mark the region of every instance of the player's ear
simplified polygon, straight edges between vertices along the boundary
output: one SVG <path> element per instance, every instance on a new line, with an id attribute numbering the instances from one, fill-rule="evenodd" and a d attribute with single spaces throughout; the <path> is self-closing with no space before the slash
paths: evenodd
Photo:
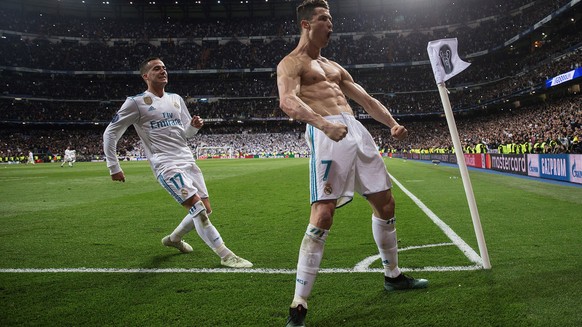
<path id="1" fill-rule="evenodd" d="M 310 25 L 308 21 L 307 20 L 303 20 L 302 19 L 301 24 L 302 29 L 307 29 L 307 31 L 310 27 Z"/>

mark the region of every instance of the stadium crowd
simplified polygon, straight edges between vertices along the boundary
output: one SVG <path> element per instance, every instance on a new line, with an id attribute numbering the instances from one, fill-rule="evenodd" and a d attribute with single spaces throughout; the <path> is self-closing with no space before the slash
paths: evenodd
<path id="1" fill-rule="evenodd" d="M 570 1 L 566 0 L 547 1 L 543 0 L 491 1 L 468 1 L 463 5 L 450 0 L 422 4 L 423 11 L 414 6 L 394 4 L 373 15 L 367 15 L 365 20 L 353 15 L 334 15 L 334 30 L 345 33 L 369 33 L 388 32 L 379 39 L 367 39 L 353 45 L 340 42 L 331 45 L 325 55 L 345 64 L 383 62 L 387 59 L 399 62 L 425 59 L 424 52 L 419 53 L 430 39 L 419 30 L 432 29 L 435 38 L 442 38 L 452 27 L 467 53 L 490 49 L 499 45 L 498 40 L 507 40 L 516 35 L 526 27 L 531 26 Z M 297 37 L 298 29 L 294 17 L 277 17 L 253 19 L 239 18 L 204 20 L 192 19 L 180 21 L 166 20 L 116 20 L 113 25 L 111 18 L 102 17 L 89 19 L 72 17 L 64 21 L 59 17 L 41 14 L 19 15 L 9 12 L 0 12 L 0 29 L 44 36 L 58 36 L 91 40 L 93 44 L 104 43 L 114 39 L 127 39 L 129 46 L 148 44 L 148 40 L 157 38 L 167 40 L 167 46 L 184 44 L 185 50 L 198 44 L 193 40 L 212 37 L 287 36 Z M 16 66 L 49 69 L 93 70 L 88 66 L 70 67 L 76 63 L 87 63 L 82 49 L 78 60 L 63 62 L 47 56 L 24 58 L 11 57 L 11 60 L 33 60 L 27 63 L 21 62 Z M 214 64 L 222 62 L 223 66 L 209 65 L 216 68 L 229 68 L 230 64 L 245 68 L 246 59 L 252 58 L 251 51 L 241 51 L 242 43 L 220 50 L 221 54 L 206 59 L 215 60 Z M 273 56 L 274 52 L 262 51 L 254 55 L 264 54 L 267 59 L 252 61 L 252 67 L 274 67 L 281 56 Z M 128 56 L 127 49 L 121 54 L 102 49 L 99 56 L 88 56 L 93 57 L 117 58 L 112 64 L 121 61 L 122 65 L 111 69 L 125 70 L 129 65 L 121 59 Z M 202 51 L 188 51 L 184 57 L 203 57 L 207 49 L 214 50 L 210 41 Z M 276 45 L 271 48 L 281 55 L 290 49 Z M 191 61 L 182 62 L 185 70 L 195 67 Z M 480 26 L 476 32 L 471 26 L 478 21 Z M 74 51 L 66 55 L 72 59 L 76 58 Z M 380 44 L 382 51 L 363 51 L 369 49 L 377 49 Z M 380 55 L 379 61 L 366 55 Z M 87 51 L 101 50 L 92 46 Z M 241 53 L 248 53 L 245 58 L 241 58 Z M 67 44 L 55 45 L 59 48 Z M 267 66 L 258 66 L 262 62 Z"/>
<path id="2" fill-rule="evenodd" d="M 523 108 L 502 111 L 495 115 L 461 117 L 456 120 L 460 138 L 467 152 L 474 152 L 477 144 L 484 144 L 487 152 L 508 153 L 582 153 L 582 120 L 581 95 L 548 101 L 544 103 Z M 271 156 L 294 154 L 306 157 L 309 153 L 303 137 L 305 125 L 299 123 L 283 122 L 278 124 L 224 126 L 209 124 L 201 130 L 198 136 L 191 140 L 191 146 L 195 154 L 198 147 L 221 147 L 232 150 L 233 155 L 240 157 L 258 155 Z M 69 144 L 77 150 L 78 161 L 102 159 L 102 129 L 95 128 L 65 127 L 38 130 L 33 126 L 24 127 L 20 126 L 4 129 L 0 134 L 0 158 L 12 157 L 25 159 L 29 149 L 42 156 L 45 161 L 48 156 L 60 155 Z M 453 153 L 452 143 L 446 121 L 442 118 L 437 120 L 403 122 L 409 131 L 409 137 L 403 141 L 395 141 L 390 137 L 388 129 L 370 120 L 363 121 L 374 137 L 382 152 L 402 151 L 407 152 L 422 151 L 433 153 Z M 127 133 L 119 143 L 120 155 L 128 157 L 143 157 L 143 150 L 135 133 Z M 511 150 L 500 145 L 512 145 Z M 223 150 L 220 154 L 227 154 L 228 150 Z M 522 150 L 522 144 L 528 144 Z"/>
<path id="3" fill-rule="evenodd" d="M 18 157 L 32 150 L 46 158 L 62 152 L 68 144 L 76 148 L 80 161 L 101 158 L 101 131 L 127 96 L 141 92 L 143 82 L 133 72 L 137 63 L 147 54 L 161 55 L 169 67 L 170 83 L 167 90 L 183 95 L 192 111 L 209 122 L 191 146 L 216 146 L 232 148 L 239 155 L 263 153 L 306 153 L 307 148 L 302 139 L 303 124 L 289 121 L 278 107 L 277 90 L 273 69 L 282 56 L 295 45 L 297 29 L 292 18 L 270 18 L 219 20 L 202 22 L 172 21 L 124 21 L 111 24 L 111 19 L 72 17 L 65 22 L 59 16 L 19 14 L 0 10 L 0 29 L 3 33 L 0 43 L 0 92 L 0 158 Z M 466 6 L 455 5 L 455 10 L 421 14 L 397 8 L 389 9 L 382 15 L 371 15 L 359 20 L 354 16 L 334 16 L 334 30 L 343 34 L 335 36 L 323 55 L 346 65 L 357 82 L 390 108 L 412 133 L 405 142 L 393 142 L 386 131 L 368 119 L 362 109 L 354 105 L 355 114 L 370 128 L 382 151 L 451 151 L 450 137 L 444 120 L 436 118 L 443 111 L 428 63 L 412 65 L 411 61 L 426 61 L 426 44 L 429 40 L 448 37 L 458 37 L 461 55 L 492 49 L 536 23 L 568 2 L 564 0 L 546 1 L 521 0 L 484 2 L 476 1 Z M 582 116 L 579 91 L 574 95 L 548 95 L 545 102 L 521 101 L 526 95 L 531 100 L 546 79 L 579 67 L 582 62 L 582 32 L 578 24 L 569 24 L 564 18 L 559 29 L 547 29 L 547 34 L 535 42 L 518 43 L 470 59 L 472 65 L 448 85 L 454 111 L 470 113 L 458 121 L 462 142 L 468 151 L 483 143 L 489 151 L 508 151 L 499 145 L 531 143 L 528 152 L 581 153 L 578 139 L 581 135 Z M 141 156 L 141 149 L 136 136 L 130 133 L 119 146 L 129 156 Z M 189 73 L 189 69 L 232 70 L 219 73 Z M 235 37 L 224 42 L 201 40 L 209 36 L 225 39 Z M 379 64 L 383 67 L 361 68 L 355 64 Z M 265 36 L 258 42 L 250 41 L 248 36 Z M 520 152 L 522 147 L 514 146 L 511 151 Z M 254 73 L 253 68 L 268 68 Z M 83 74 L 70 74 L 71 71 L 87 72 Z"/>

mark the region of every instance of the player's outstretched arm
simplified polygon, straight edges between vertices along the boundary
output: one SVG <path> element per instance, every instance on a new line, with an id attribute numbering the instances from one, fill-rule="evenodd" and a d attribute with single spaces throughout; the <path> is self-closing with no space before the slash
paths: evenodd
<path id="1" fill-rule="evenodd" d="M 103 133 L 103 149 L 107 165 L 110 175 L 113 175 L 122 172 L 117 155 L 116 149 L 118 141 L 123 135 L 130 125 L 138 121 L 139 117 L 139 111 L 135 102 L 134 98 L 127 98 L 122 106 L 115 115 Z"/>
<path id="2" fill-rule="evenodd" d="M 399 124 L 393 117 L 389 111 L 384 105 L 367 93 L 360 85 L 355 82 L 350 74 L 342 67 L 336 64 L 342 72 L 342 80 L 340 87 L 346 96 L 347 96 L 361 105 L 370 116 L 379 122 L 391 128 L 391 135 L 398 140 L 404 139 L 408 133 L 405 127 Z"/>

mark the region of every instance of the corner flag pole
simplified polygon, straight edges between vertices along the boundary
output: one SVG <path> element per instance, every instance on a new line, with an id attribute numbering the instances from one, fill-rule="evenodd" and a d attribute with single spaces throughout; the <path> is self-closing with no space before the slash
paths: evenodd
<path id="1" fill-rule="evenodd" d="M 454 117 L 452 111 L 447 90 L 444 83 L 438 84 L 439 92 L 444 109 L 449 129 L 453 142 L 458 165 L 460 170 L 466 196 L 469 206 L 474 228 L 478 243 L 478 245 L 483 263 L 483 267 L 486 269 L 491 269 L 491 265 L 483 232 L 475 199 L 463 152 L 458 133 Z"/>
<path id="2" fill-rule="evenodd" d="M 463 152 L 450 102 L 448 95 L 448 91 L 445 86 L 445 81 L 467 68 L 470 64 L 463 61 L 458 58 L 457 51 L 457 38 L 453 39 L 446 39 L 429 42 L 427 49 L 437 84 L 454 147 L 458 165 L 460 170 L 466 196 L 469 206 L 475 232 L 481 257 L 483 261 L 483 267 L 486 269 L 491 269 L 491 265 L 475 199 Z"/>

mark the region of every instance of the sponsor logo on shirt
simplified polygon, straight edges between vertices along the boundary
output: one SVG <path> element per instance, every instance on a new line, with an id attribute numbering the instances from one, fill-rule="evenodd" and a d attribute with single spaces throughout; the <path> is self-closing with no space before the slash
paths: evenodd
<path id="1" fill-rule="evenodd" d="M 162 112 L 162 115 L 163 119 L 161 120 L 151 120 L 150 122 L 150 126 L 153 130 L 154 129 L 173 126 L 182 125 L 181 119 L 179 118 L 174 118 L 174 113 L 170 112 Z"/>
<path id="2" fill-rule="evenodd" d="M 177 118 L 178 119 L 169 119 L 157 121 L 154 120 L 150 121 L 150 127 L 153 129 L 161 128 L 166 127 L 172 126 L 181 125 L 181 119 Z"/>

